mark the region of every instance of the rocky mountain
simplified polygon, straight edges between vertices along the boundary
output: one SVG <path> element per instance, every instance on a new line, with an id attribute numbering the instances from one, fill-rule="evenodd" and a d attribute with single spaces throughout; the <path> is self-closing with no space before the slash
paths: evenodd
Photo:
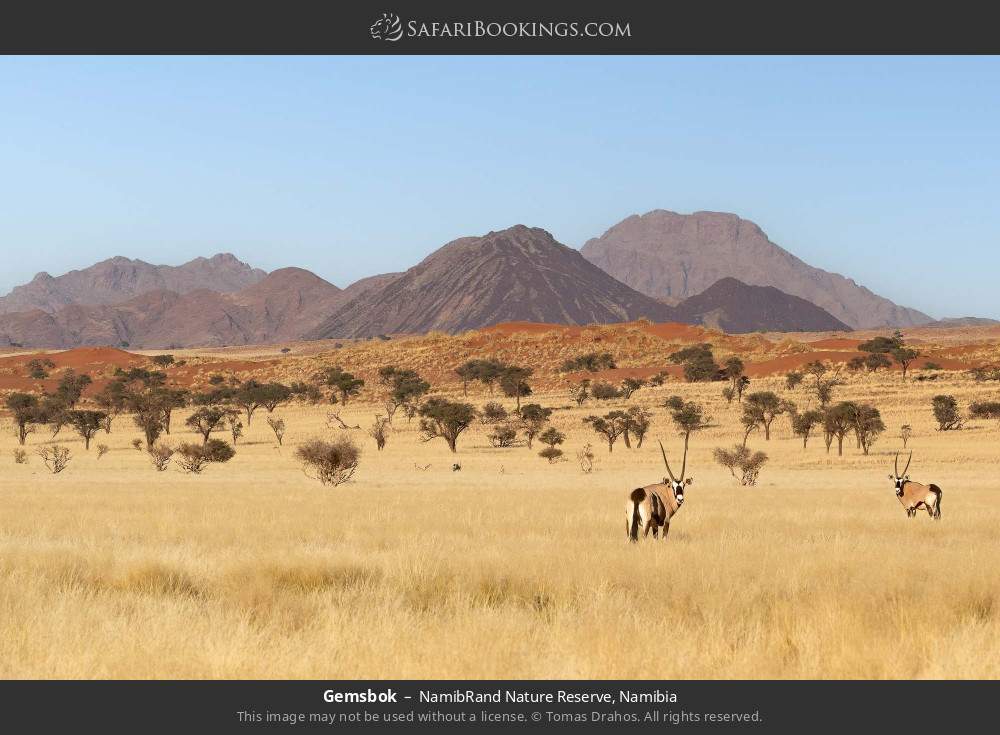
<path id="1" fill-rule="evenodd" d="M 70 305 L 98 305 L 119 304 L 140 295 L 154 291 L 170 291 L 182 295 L 202 288 L 224 293 L 238 291 L 261 281 L 267 275 L 263 270 L 252 268 L 227 252 L 208 258 L 200 257 L 178 266 L 154 265 L 141 261 L 117 256 L 81 270 L 75 270 L 56 277 L 44 272 L 37 274 L 31 282 L 14 288 L 9 294 L 0 298 L 0 313 L 22 312 L 37 309 L 52 313 Z"/>
<path id="2" fill-rule="evenodd" d="M 409 270 L 379 288 L 369 290 L 344 305 L 307 336 L 313 338 L 358 337 L 392 333 L 416 333 L 439 330 L 453 333 L 506 321 L 526 321 L 568 324 L 612 323 L 646 317 L 654 321 L 668 321 L 674 318 L 673 308 L 629 288 L 586 260 L 578 251 L 559 243 L 545 230 L 519 225 L 479 237 L 464 237 L 448 243 Z"/>
<path id="3" fill-rule="evenodd" d="M 383 288 L 391 282 L 403 275 L 402 272 L 389 273 L 376 275 L 363 278 L 347 286 L 343 291 L 345 297 L 345 301 L 355 298 L 366 292 L 378 290 Z"/>
<path id="4" fill-rule="evenodd" d="M 1000 325 L 1000 321 L 991 318 L 975 317 L 954 317 L 952 318 L 944 318 L 925 325 L 923 326 L 937 328 L 962 327 L 987 327 Z"/>
<path id="5" fill-rule="evenodd" d="M 790 295 L 770 286 L 751 286 L 732 278 L 723 278 L 700 293 L 682 301 L 676 308 L 679 321 L 715 328 L 732 334 L 760 331 L 794 332 L 799 331 L 835 331 L 850 330 L 848 326 L 823 309 L 804 299 Z"/>
<path id="6" fill-rule="evenodd" d="M 346 292 L 307 271 L 296 268 L 286 268 L 274 272 L 255 284 L 233 294 L 201 289 L 182 294 L 165 290 L 150 291 L 120 304 L 96 305 L 72 304 L 51 313 L 39 309 L 0 315 L 0 344 L 62 348 L 86 345 L 128 345 L 134 348 L 155 348 L 255 344 L 298 339 L 306 332 L 315 328 L 344 302 Z"/>
<path id="7" fill-rule="evenodd" d="M 916 310 L 897 305 L 849 279 L 811 266 L 772 242 L 756 224 L 732 214 L 712 212 L 698 212 L 688 215 L 662 210 L 655 210 L 643 215 L 633 215 L 612 227 L 600 237 L 589 240 L 581 250 L 584 257 L 616 278 L 646 295 L 674 303 L 699 293 L 723 278 L 732 277 L 750 285 L 771 286 L 815 304 L 853 328 L 920 325 L 932 321 L 931 317 Z"/>

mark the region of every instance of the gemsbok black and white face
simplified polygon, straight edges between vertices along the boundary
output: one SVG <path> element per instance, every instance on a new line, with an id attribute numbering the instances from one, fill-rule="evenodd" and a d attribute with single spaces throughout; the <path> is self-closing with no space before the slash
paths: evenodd
<path id="1" fill-rule="evenodd" d="M 664 461 L 669 477 L 663 479 L 663 483 L 670 486 L 677 501 L 678 505 L 683 504 L 685 493 L 685 488 L 693 483 L 693 478 L 685 478 L 686 466 L 687 446 L 685 449 L 681 471 L 679 478 L 674 476 L 667 459 L 665 451 L 661 441 L 660 446 Z"/>
<path id="2" fill-rule="evenodd" d="M 683 504 L 685 487 L 690 485 L 694 482 L 692 478 L 688 478 L 682 481 L 672 480 L 664 477 L 664 484 L 669 484 L 672 488 L 675 496 L 679 505 Z"/>

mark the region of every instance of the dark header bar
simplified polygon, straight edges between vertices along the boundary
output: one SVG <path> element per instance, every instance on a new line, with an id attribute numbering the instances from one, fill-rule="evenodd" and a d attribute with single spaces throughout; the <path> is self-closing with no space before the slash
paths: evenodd
<path id="1" fill-rule="evenodd" d="M 909 734 L 988 730 L 995 722 L 994 703 L 1000 687 L 996 682 L 924 682 L 587 681 L 295 681 L 287 682 L 0 682 L 0 729 L 6 732 L 75 732 L 94 728 L 103 733 L 210 732 L 214 734 L 281 731 L 406 732 L 408 728 L 457 731 L 503 728 L 505 732 L 659 732 L 681 728 L 704 732 L 753 730 L 770 733 L 903 731 Z"/>
<path id="2" fill-rule="evenodd" d="M 1000 53 L 1000 36 L 991 22 L 957 3 L 936 6 L 916 3 L 713 1 L 526 2 L 519 0 L 491 3 L 448 0 L 398 0 L 345 2 L 334 0 L 160 2 L 73 2 L 60 5 L 42 0 L 5 9 L 0 16 L 0 53 L 77 54 L 605 54 Z"/>

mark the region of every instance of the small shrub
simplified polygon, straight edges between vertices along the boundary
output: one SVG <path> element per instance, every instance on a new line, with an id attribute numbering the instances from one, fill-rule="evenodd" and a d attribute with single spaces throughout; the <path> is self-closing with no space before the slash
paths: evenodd
<path id="1" fill-rule="evenodd" d="M 185 472 L 199 475 L 206 465 L 210 463 L 223 463 L 229 461 L 235 454 L 233 447 L 224 441 L 217 439 L 210 439 L 203 444 L 182 443 L 176 451 L 177 463 Z"/>
<path id="2" fill-rule="evenodd" d="M 285 423 L 282 418 L 270 416 L 265 420 L 272 429 L 280 447 L 282 444 L 284 435 L 286 430 Z"/>
<path id="3" fill-rule="evenodd" d="M 621 391 L 615 386 L 608 383 L 597 382 L 593 384 L 590 390 L 591 395 L 594 399 L 603 401 L 616 399 L 622 396 Z"/>
<path id="4" fill-rule="evenodd" d="M 480 422 L 484 425 L 491 425 L 506 422 L 509 416 L 508 412 L 503 405 L 497 402 L 489 402 L 483 406 L 480 416 Z"/>
<path id="5" fill-rule="evenodd" d="M 805 376 L 801 373 L 796 371 L 791 371 L 786 374 L 785 385 L 788 390 L 793 390 L 803 382 Z"/>
<path id="6" fill-rule="evenodd" d="M 234 445 L 237 443 L 238 439 L 243 436 L 243 426 L 239 412 L 232 411 L 227 414 L 226 420 Z"/>
<path id="7" fill-rule="evenodd" d="M 58 474 L 64 470 L 72 458 L 69 448 L 58 445 L 48 447 L 43 447 L 36 450 L 36 454 L 40 457 L 48 470 L 53 474 Z"/>
<path id="8" fill-rule="evenodd" d="M 169 465 L 174 453 L 174 449 L 165 444 L 155 444 L 148 452 L 151 463 L 158 472 L 162 472 L 166 470 Z"/>
<path id="9" fill-rule="evenodd" d="M 312 440 L 298 447 L 295 454 L 303 466 L 303 471 L 308 477 L 319 480 L 322 484 L 337 486 L 349 480 L 357 469 L 360 456 L 360 449 L 347 437 L 342 437 L 332 442 Z"/>
<path id="10" fill-rule="evenodd" d="M 939 425 L 939 430 L 944 431 L 962 428 L 963 420 L 956 400 L 953 396 L 947 395 L 937 395 L 932 400 L 932 408 L 934 416 Z"/>
<path id="11" fill-rule="evenodd" d="M 516 440 L 517 435 L 517 431 L 515 426 L 509 423 L 497 424 L 488 437 L 492 446 L 499 448 L 504 448 L 513 446 Z"/>
<path id="12" fill-rule="evenodd" d="M 911 426 L 907 424 L 901 425 L 900 434 L 900 438 L 905 449 L 909 440 L 912 436 L 913 431 Z"/>
<path id="13" fill-rule="evenodd" d="M 109 450 L 108 445 L 104 444 L 99 444 L 96 446 L 97 460 L 101 459 Z"/>
<path id="14" fill-rule="evenodd" d="M 576 453 L 576 456 L 582 472 L 588 474 L 592 472 L 594 468 L 596 460 L 591 444 L 586 443 L 583 448 Z"/>
<path id="15" fill-rule="evenodd" d="M 764 452 L 758 451 L 754 452 L 744 445 L 737 444 L 730 450 L 718 447 L 713 450 L 713 456 L 717 463 L 728 469 L 734 478 L 738 479 L 743 486 L 752 486 L 756 484 L 761 469 L 768 460 L 768 456 Z M 741 475 L 735 474 L 738 469 Z"/>
<path id="16" fill-rule="evenodd" d="M 938 370 L 942 369 L 939 363 L 931 361 L 927 361 L 922 367 L 923 370 Z"/>
<path id="17" fill-rule="evenodd" d="M 563 450 L 553 446 L 549 446 L 539 452 L 540 456 L 548 460 L 550 464 L 557 462 L 563 455 Z"/>
<path id="18" fill-rule="evenodd" d="M 142 451 L 143 443 L 141 439 L 136 438 L 131 441 L 131 446 L 137 451 Z"/>
<path id="19" fill-rule="evenodd" d="M 604 369 L 612 369 L 616 367 L 614 357 L 608 352 L 603 353 L 591 352 L 580 356 L 565 360 L 561 367 L 561 372 L 573 372 L 580 371 L 597 372 Z"/>
<path id="20" fill-rule="evenodd" d="M 154 364 L 160 367 L 165 367 L 170 365 L 174 363 L 174 359 L 173 355 L 167 354 L 152 356 L 151 360 Z"/>
<path id="21" fill-rule="evenodd" d="M 13 457 L 16 464 L 27 464 L 27 452 L 23 449 L 17 448 L 13 450 Z"/>

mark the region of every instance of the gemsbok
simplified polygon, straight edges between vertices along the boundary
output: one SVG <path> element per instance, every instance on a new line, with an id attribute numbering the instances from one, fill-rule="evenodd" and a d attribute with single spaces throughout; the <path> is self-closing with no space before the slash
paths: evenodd
<path id="1" fill-rule="evenodd" d="M 685 479 L 687 448 L 686 444 L 679 480 L 672 472 L 661 441 L 661 450 L 669 478 L 663 478 L 664 482 L 634 489 L 629 493 L 626 508 L 626 532 L 630 542 L 638 542 L 640 525 L 645 538 L 651 530 L 655 540 L 659 531 L 662 526 L 664 540 L 667 536 L 671 518 L 678 512 L 684 501 L 684 488 L 694 483 L 692 478 Z"/>
<path id="2" fill-rule="evenodd" d="M 911 481 L 906 473 L 912 459 L 912 450 L 902 474 L 898 470 L 898 451 L 896 454 L 894 464 L 894 473 L 889 475 L 889 479 L 893 481 L 897 497 L 906 511 L 908 517 L 914 517 L 921 508 L 926 509 L 930 517 L 936 520 L 941 519 L 941 508 L 942 492 L 941 488 L 934 484 L 926 485 Z"/>

